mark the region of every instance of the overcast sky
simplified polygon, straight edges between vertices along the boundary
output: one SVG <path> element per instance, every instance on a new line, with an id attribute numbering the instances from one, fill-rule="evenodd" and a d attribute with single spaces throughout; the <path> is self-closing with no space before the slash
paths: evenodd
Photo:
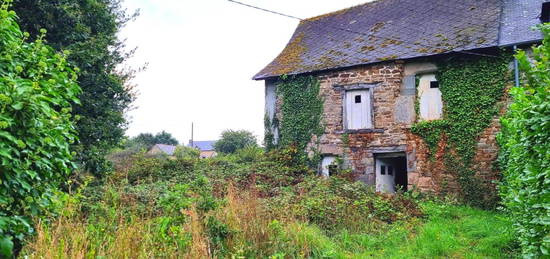
<path id="1" fill-rule="evenodd" d="M 126 0 L 125 5 L 130 11 L 140 9 L 140 16 L 123 29 L 120 36 L 126 39 L 128 47 L 138 47 L 135 56 L 128 63 L 136 67 L 148 62 L 147 70 L 139 73 L 134 81 L 139 95 L 133 106 L 137 107 L 128 114 L 131 122 L 127 135 L 134 136 L 143 132 L 155 133 L 164 130 L 172 134 L 181 142 L 187 143 L 190 137 L 191 122 L 195 123 L 195 140 L 216 140 L 224 129 L 245 129 L 253 132 L 260 141 L 263 137 L 264 95 L 263 81 L 252 81 L 252 76 L 265 66 L 283 49 L 297 25 L 299 21 L 242 6 L 223 0 Z M 366 2 L 366 0 L 243 0 L 243 2 L 303 18 L 315 16 Z"/>

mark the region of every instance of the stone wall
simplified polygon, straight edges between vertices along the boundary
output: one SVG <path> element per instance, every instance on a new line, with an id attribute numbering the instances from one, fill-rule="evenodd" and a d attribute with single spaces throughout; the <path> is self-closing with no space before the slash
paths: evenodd
<path id="1" fill-rule="evenodd" d="M 317 139 L 313 139 L 311 144 L 319 143 L 318 150 L 324 155 L 336 155 L 344 158 L 344 166 L 351 169 L 358 180 L 371 184 L 375 183 L 374 153 L 405 152 L 407 157 L 408 185 L 409 189 L 414 187 L 424 191 L 457 191 L 459 187 L 453 175 L 447 174 L 443 164 L 443 152 L 445 144 L 445 136 L 441 142 L 434 158 L 429 159 L 427 146 L 420 137 L 410 132 L 410 128 L 416 119 L 414 105 L 415 96 L 413 91 L 405 85 L 405 81 L 414 79 L 415 74 L 434 72 L 437 68 L 431 63 L 407 63 L 397 61 L 373 65 L 357 67 L 342 71 L 332 71 L 316 75 L 320 81 L 320 93 L 324 99 L 324 116 L 323 121 L 325 128 L 324 134 Z M 344 129 L 343 106 L 343 87 L 355 84 L 368 84 L 373 85 L 373 123 L 374 128 L 370 129 L 350 131 Z M 497 154 L 495 135 L 499 130 L 496 118 L 492 125 L 484 131 L 480 138 L 477 155 L 475 160 L 476 170 L 488 178 L 493 179 L 497 175 L 492 168 Z M 280 114 L 280 100 L 276 100 L 272 110 L 276 111 L 274 117 L 281 119 Z"/>

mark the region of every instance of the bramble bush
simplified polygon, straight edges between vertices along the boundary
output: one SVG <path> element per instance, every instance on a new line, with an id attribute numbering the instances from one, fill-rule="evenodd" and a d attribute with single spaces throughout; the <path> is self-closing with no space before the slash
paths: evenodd
<path id="1" fill-rule="evenodd" d="M 77 95 L 81 92 L 76 82 L 76 72 L 66 63 L 65 54 L 58 54 L 43 42 L 45 29 L 35 42 L 27 43 L 28 34 L 22 33 L 16 21 L 16 14 L 8 9 L 9 1 L 0 2 L 0 173 L 0 257 L 9 257 L 21 250 L 21 243 L 26 236 L 33 233 L 31 217 L 41 217 L 55 205 L 58 187 L 66 180 L 74 165 L 71 161 L 72 156 L 68 146 L 76 140 L 71 108 L 71 104 L 78 103 Z"/>
<path id="2" fill-rule="evenodd" d="M 502 132 L 498 137 L 501 148 L 500 161 L 504 170 L 504 180 L 500 187 L 500 193 L 508 210 L 512 215 L 522 249 L 522 253 L 525 258 L 546 258 L 550 256 L 550 23 L 539 26 L 544 36 L 542 45 L 533 47 L 533 56 L 529 58 L 524 51 L 520 51 L 516 54 L 524 80 L 522 86 L 511 88 L 511 94 L 513 101 L 506 116 L 501 119 L 502 127 Z"/>

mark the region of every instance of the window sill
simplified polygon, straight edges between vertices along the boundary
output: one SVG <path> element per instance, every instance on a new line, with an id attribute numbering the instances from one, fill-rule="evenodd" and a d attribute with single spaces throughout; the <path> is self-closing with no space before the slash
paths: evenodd
<path id="1" fill-rule="evenodd" d="M 372 129 L 348 129 L 336 132 L 336 133 L 341 134 L 347 134 L 364 133 L 382 133 L 386 130 L 382 129 L 376 129 L 370 128 Z"/>

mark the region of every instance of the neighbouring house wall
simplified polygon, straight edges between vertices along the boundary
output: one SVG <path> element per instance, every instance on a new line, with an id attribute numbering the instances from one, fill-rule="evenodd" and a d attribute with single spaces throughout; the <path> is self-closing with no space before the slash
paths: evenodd
<path id="1" fill-rule="evenodd" d="M 200 151 L 200 158 L 210 158 L 216 156 L 217 154 L 216 152 L 212 150 L 207 150 L 209 151 Z"/>
<path id="2" fill-rule="evenodd" d="M 342 157 L 344 161 L 344 167 L 351 168 L 357 179 L 375 185 L 374 158 L 374 153 L 405 152 L 407 160 L 408 180 L 408 188 L 415 187 L 424 191 L 453 191 L 458 190 L 459 186 L 452 174 L 446 173 L 443 163 L 443 148 L 440 147 L 433 160 L 429 158 L 427 146 L 421 137 L 411 133 L 410 129 L 417 119 L 415 108 L 415 75 L 437 72 L 437 68 L 433 63 L 427 62 L 407 63 L 398 61 L 367 66 L 363 66 L 341 71 L 332 71 L 316 75 L 320 82 L 320 93 L 324 100 L 324 110 L 323 123 L 326 132 L 317 139 L 313 138 L 312 143 L 319 143 L 318 149 L 322 155 L 329 156 L 333 155 Z M 373 96 L 373 128 L 361 130 L 344 130 L 343 92 L 345 87 L 353 84 L 368 84 L 372 86 Z M 493 169 L 493 162 L 496 157 L 498 147 L 495 140 L 495 135 L 499 130 L 497 118 L 482 134 L 479 141 L 477 155 L 475 159 L 476 169 L 482 175 L 491 180 L 497 176 Z M 276 98 L 275 82 L 266 83 L 266 115 L 281 119 L 280 114 L 280 100 Z"/>

